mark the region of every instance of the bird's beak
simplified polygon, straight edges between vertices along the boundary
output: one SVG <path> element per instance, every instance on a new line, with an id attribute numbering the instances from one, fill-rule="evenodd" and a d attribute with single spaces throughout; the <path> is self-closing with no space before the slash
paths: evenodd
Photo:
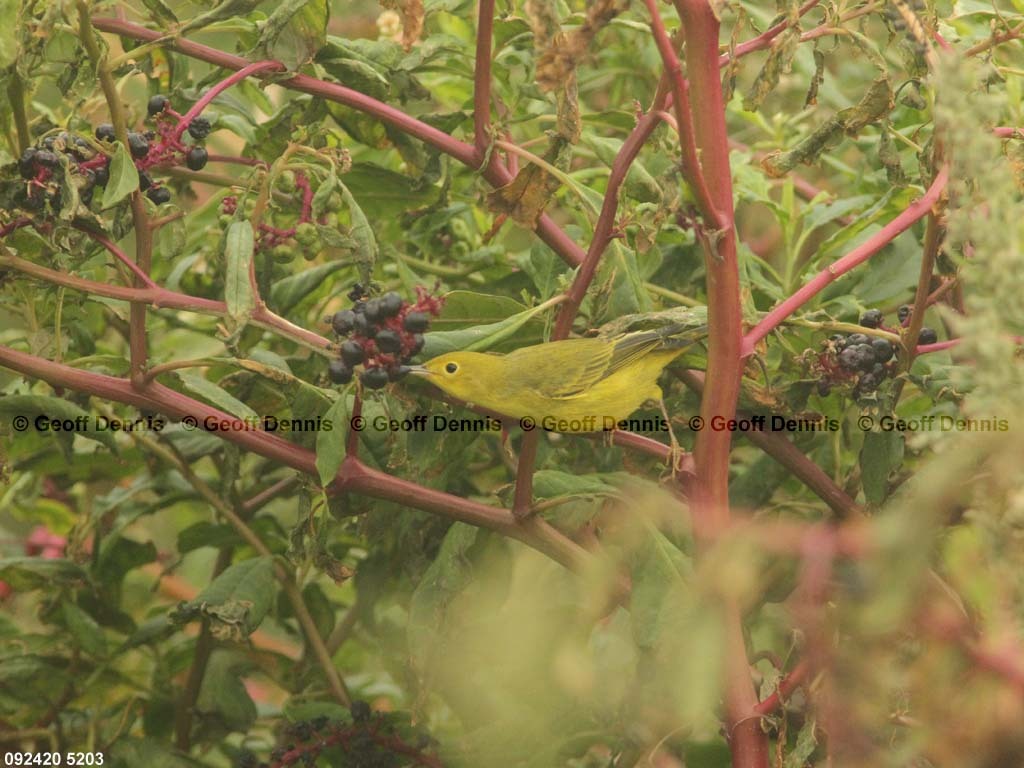
<path id="1" fill-rule="evenodd" d="M 432 375 L 430 371 L 422 365 L 413 365 L 409 367 L 409 373 L 413 375 L 422 376 L 424 377 Z"/>

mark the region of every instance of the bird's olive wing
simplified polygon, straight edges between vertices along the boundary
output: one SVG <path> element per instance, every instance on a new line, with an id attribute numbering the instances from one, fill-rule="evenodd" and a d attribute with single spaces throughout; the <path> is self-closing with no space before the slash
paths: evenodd
<path id="1" fill-rule="evenodd" d="M 524 384 L 543 396 L 554 399 L 568 399 L 582 396 L 600 381 L 645 355 L 663 342 L 658 332 L 642 332 L 611 339 L 576 339 L 533 346 L 510 353 L 508 362 L 513 363 Z"/>

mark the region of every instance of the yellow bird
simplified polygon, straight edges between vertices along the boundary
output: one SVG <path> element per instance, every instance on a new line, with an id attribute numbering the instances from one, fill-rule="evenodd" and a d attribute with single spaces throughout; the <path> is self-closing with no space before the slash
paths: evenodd
<path id="1" fill-rule="evenodd" d="M 592 432 L 612 429 L 648 401 L 659 402 L 667 423 L 668 418 L 657 381 L 665 366 L 706 335 L 706 327 L 673 325 L 659 329 L 638 331 L 610 337 L 569 339 L 525 347 L 504 355 L 473 352 L 453 352 L 442 354 L 411 370 L 460 400 L 518 419 L 532 419 L 536 426 L 561 432 Z"/>

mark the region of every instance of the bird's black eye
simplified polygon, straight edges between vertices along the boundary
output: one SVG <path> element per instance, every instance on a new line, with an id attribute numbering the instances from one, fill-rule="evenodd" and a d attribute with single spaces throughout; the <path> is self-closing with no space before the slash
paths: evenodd
<path id="1" fill-rule="evenodd" d="M 457 364 L 453 362 L 449 362 L 445 367 L 446 372 L 450 374 L 454 374 L 458 369 Z"/>

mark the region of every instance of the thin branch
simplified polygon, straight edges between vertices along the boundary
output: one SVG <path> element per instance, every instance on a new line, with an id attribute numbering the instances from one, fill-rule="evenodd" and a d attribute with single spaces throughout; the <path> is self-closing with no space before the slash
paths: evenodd
<path id="1" fill-rule="evenodd" d="M 483 163 L 487 155 L 490 139 L 491 71 L 492 45 L 494 13 L 494 0 L 480 0 L 479 7 L 474 76 L 474 142 L 475 160 L 478 166 Z"/>
<path id="2" fill-rule="evenodd" d="M 84 0 L 78 0 L 77 5 L 79 16 L 79 36 L 95 70 L 105 97 L 116 137 L 130 155 L 126 118 L 113 76 L 107 66 L 106 57 L 100 50 L 95 38 L 88 5 Z M 145 385 L 143 379 L 148 357 L 146 330 L 147 307 L 144 303 L 133 302 L 130 308 L 130 336 L 129 340 L 131 380 L 137 389 Z M 135 259 L 140 273 L 148 275 L 151 265 L 153 235 L 141 190 L 137 188 L 131 195 L 131 207 L 135 232 L 136 248 Z M 142 285 L 147 284 L 140 279 Z"/>
<path id="3" fill-rule="evenodd" d="M 718 211 L 707 185 L 699 156 L 689 95 L 689 83 L 682 73 L 681 65 L 660 17 L 656 0 L 645 0 L 651 19 L 652 32 L 668 78 L 672 94 L 682 155 L 683 172 L 687 182 L 693 190 L 697 200 L 697 205 L 707 224 L 717 231 L 727 229 L 731 224 L 731 218 Z"/>
<path id="4" fill-rule="evenodd" d="M 327 681 L 333 696 L 341 704 L 346 707 L 351 706 L 351 697 L 328 651 L 295 581 L 260 538 L 230 504 L 202 479 L 196 475 L 189 464 L 183 460 L 173 451 L 152 438 L 139 432 L 130 432 L 131 438 L 169 465 L 174 466 L 189 483 L 235 530 L 244 541 L 260 556 L 272 559 L 275 576 L 285 594 Z"/>
<path id="5" fill-rule="evenodd" d="M 249 77 L 264 72 L 283 71 L 287 69 L 282 63 L 275 61 L 259 61 L 246 65 L 233 74 L 217 83 L 204 93 L 180 119 L 172 135 L 175 140 L 179 139 L 195 117 L 199 115 L 220 93 Z"/>
<path id="6" fill-rule="evenodd" d="M 42 266 L 15 256 L 0 253 L 0 265 L 12 268 L 38 279 L 91 294 L 131 302 L 147 304 L 156 309 L 177 309 L 218 316 L 227 315 L 225 302 L 180 293 L 155 285 L 151 287 L 135 288 L 110 284 L 77 277 Z M 251 319 L 252 324 L 279 334 L 321 354 L 328 354 L 332 342 L 320 335 L 295 325 L 262 306 L 255 309 Z"/>
<path id="7" fill-rule="evenodd" d="M 722 54 L 719 58 L 719 67 L 724 68 L 734 59 L 756 51 L 768 48 L 775 38 L 794 25 L 794 21 L 788 18 L 767 30 L 758 36 L 736 46 L 733 52 Z M 822 0 L 808 0 L 797 12 L 798 18 L 803 16 L 819 4 Z"/>
<path id="8" fill-rule="evenodd" d="M 298 74 L 279 80 L 278 85 L 342 104 L 370 115 L 436 148 L 474 170 L 478 169 L 475 147 L 459 140 L 393 107 L 352 89 L 305 75 Z M 574 266 L 583 261 L 584 252 L 548 215 L 542 215 L 535 230 L 539 237 L 567 263 Z M 169 46 L 181 53 L 229 69 L 240 70 L 251 63 L 243 58 L 181 38 L 167 40 Z M 130 38 L 152 42 L 162 38 L 161 34 L 138 25 L 115 18 L 104 17 L 93 19 L 93 25 L 102 31 Z M 512 175 L 500 164 L 494 163 L 483 170 L 483 176 L 492 186 L 499 187 L 512 181 Z"/>
<path id="9" fill-rule="evenodd" d="M 948 167 L 942 166 L 926 193 L 866 241 L 830 265 L 770 312 L 744 337 L 742 353 L 745 358 L 753 353 L 756 345 L 787 318 L 832 282 L 861 264 L 880 251 L 900 234 L 929 213 L 933 206 L 939 199 L 948 180 Z"/>

